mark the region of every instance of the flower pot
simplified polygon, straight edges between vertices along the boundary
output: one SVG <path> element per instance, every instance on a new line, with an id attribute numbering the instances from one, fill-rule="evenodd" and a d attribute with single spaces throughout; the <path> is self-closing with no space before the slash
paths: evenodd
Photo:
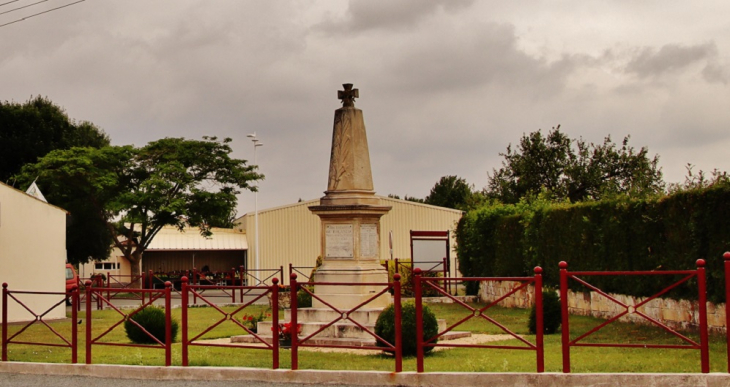
<path id="1" fill-rule="evenodd" d="M 281 291 L 283 292 L 278 292 L 278 309 L 289 309 L 291 306 L 291 292 Z M 272 294 L 268 292 L 269 306 L 273 310 Z"/>
<path id="2" fill-rule="evenodd" d="M 279 348 L 287 349 L 291 348 L 292 342 L 291 343 L 291 338 L 284 339 L 280 338 L 279 341 Z"/>

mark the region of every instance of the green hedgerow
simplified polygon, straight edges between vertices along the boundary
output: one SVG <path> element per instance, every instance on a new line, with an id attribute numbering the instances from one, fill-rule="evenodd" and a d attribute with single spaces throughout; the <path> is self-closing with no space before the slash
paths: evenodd
<path id="1" fill-rule="evenodd" d="M 135 314 L 125 321 L 124 326 L 127 336 L 133 343 L 142 344 L 155 344 L 157 342 L 130 320 L 133 320 L 161 342 L 165 344 L 165 310 L 154 306 L 148 306 Z M 178 322 L 174 319 L 171 319 L 171 337 L 173 342 L 175 342 L 179 326 Z"/>
<path id="2" fill-rule="evenodd" d="M 417 351 L 416 346 L 416 310 L 414 302 L 407 302 L 402 304 L 401 328 L 402 336 L 402 356 L 415 356 Z M 395 314 L 394 305 L 392 304 L 385 308 L 376 321 L 375 330 L 376 335 L 382 338 L 392 345 L 395 345 Z M 438 323 L 435 315 L 425 304 L 423 307 L 423 318 L 424 322 L 423 333 L 423 339 L 428 339 L 438 334 Z M 430 347 L 424 347 L 424 354 L 429 352 L 434 348 Z M 377 345 L 383 347 L 386 345 L 378 340 Z"/>
<path id="3" fill-rule="evenodd" d="M 556 291 L 551 289 L 543 290 L 543 330 L 545 334 L 551 334 L 556 333 L 562 323 L 560 299 Z M 536 325 L 536 307 L 533 306 L 530 313 L 528 324 L 528 329 L 531 334 L 535 334 L 537 330 Z"/>

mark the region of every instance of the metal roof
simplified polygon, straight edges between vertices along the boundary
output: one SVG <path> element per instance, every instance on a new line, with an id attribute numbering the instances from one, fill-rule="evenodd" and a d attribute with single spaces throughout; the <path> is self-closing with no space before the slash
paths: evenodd
<path id="1" fill-rule="evenodd" d="M 192 250 L 247 250 L 248 246 L 245 233 L 231 229 L 219 228 L 212 228 L 210 232 L 214 233 L 208 238 L 201 236 L 197 228 L 187 228 L 181 232 L 175 227 L 164 227 L 153 239 L 146 251 L 160 251 L 165 250 L 170 251 L 175 250 L 179 251 Z"/>

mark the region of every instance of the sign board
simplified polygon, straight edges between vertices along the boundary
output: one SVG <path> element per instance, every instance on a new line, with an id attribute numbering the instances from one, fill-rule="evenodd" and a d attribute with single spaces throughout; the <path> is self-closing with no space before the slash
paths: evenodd
<path id="1" fill-rule="evenodd" d="M 411 230 L 410 234 L 411 240 L 411 262 L 413 268 L 419 268 L 424 271 L 429 271 L 448 272 L 450 265 L 450 244 L 449 231 L 415 231 Z"/>

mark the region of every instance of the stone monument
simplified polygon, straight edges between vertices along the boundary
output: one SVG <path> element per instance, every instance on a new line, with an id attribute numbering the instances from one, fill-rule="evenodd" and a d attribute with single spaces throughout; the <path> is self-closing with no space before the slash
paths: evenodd
<path id="1" fill-rule="evenodd" d="M 389 280 L 387 271 L 380 263 L 380 218 L 392 209 L 382 204 L 374 192 L 366 132 L 362 111 L 354 106 L 355 98 L 359 98 L 359 91 L 350 84 L 343 84 L 344 90 L 338 92 L 338 98 L 342 100 L 343 106 L 335 111 L 330 160 L 328 187 L 318 206 L 308 208 L 321 219 L 321 247 L 323 263 L 316 272 L 313 281 L 355 284 L 362 283 L 385 283 Z M 334 307 L 348 309 L 358 305 L 384 289 L 366 285 L 356 286 L 329 286 L 316 286 L 314 293 Z M 367 308 L 383 308 L 392 301 L 387 293 L 368 303 Z M 319 300 L 313 299 L 313 308 L 326 307 Z"/>

